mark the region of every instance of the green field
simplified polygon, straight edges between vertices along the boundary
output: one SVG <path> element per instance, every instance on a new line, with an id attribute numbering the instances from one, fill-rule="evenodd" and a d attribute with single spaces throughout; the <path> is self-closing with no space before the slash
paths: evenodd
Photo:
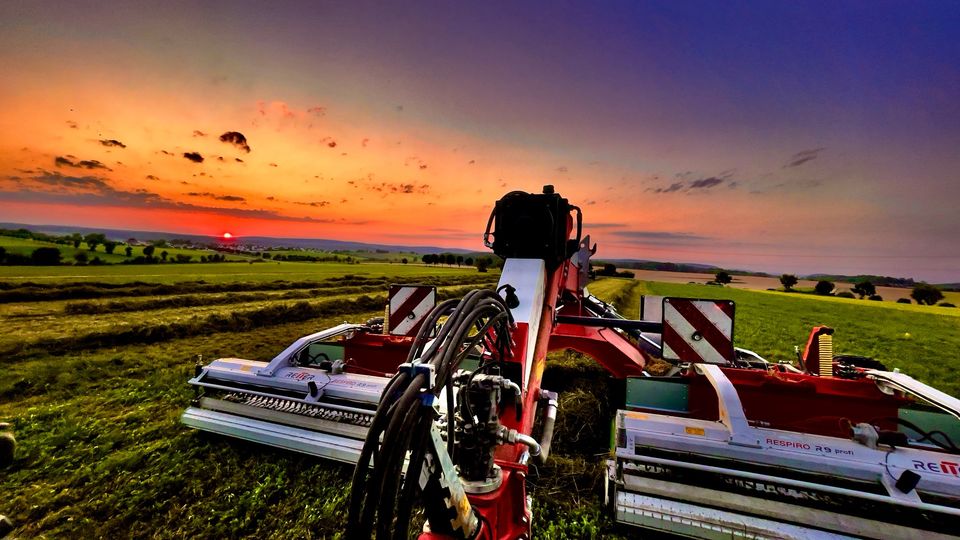
<path id="1" fill-rule="evenodd" d="M 0 511 L 16 521 L 16 538 L 182 538 L 186 537 L 337 538 L 345 518 L 351 468 L 186 429 L 177 420 L 193 394 L 187 384 L 198 354 L 207 360 L 225 355 L 267 360 L 297 337 L 347 320 L 358 321 L 381 314 L 386 282 L 434 279 L 444 294 L 462 294 L 467 287 L 491 286 L 498 276 L 464 269 L 392 264 L 267 263 L 243 264 L 0 268 L 7 295 L 25 281 L 48 283 L 53 289 L 78 290 L 89 296 L 45 299 L 49 289 L 21 287 L 28 300 L 0 302 L 0 321 L 8 330 L 0 339 L 5 375 L 0 381 L 0 421 L 12 422 L 20 444 L 15 464 L 0 472 Z M 960 309 L 936 308 L 609 278 L 590 284 L 590 292 L 615 304 L 625 317 L 636 314 L 640 294 L 733 298 L 737 303 L 736 342 L 773 360 L 793 358 L 793 344 L 802 345 L 812 324 L 827 324 L 836 328 L 835 347 L 838 352 L 870 355 L 959 396 Z M 574 353 L 552 353 L 543 386 L 560 392 L 561 408 L 550 461 L 527 477 L 534 500 L 535 538 L 615 538 L 615 531 L 601 506 L 603 463 L 609 440 L 609 418 L 616 407 L 606 374 L 589 359 Z M 116 287 L 131 280 L 167 284 L 189 280 L 187 285 Z"/>
<path id="2" fill-rule="evenodd" d="M 74 248 L 72 244 L 67 245 L 35 240 L 4 236 L 0 236 L 0 246 L 10 253 L 28 256 L 36 249 L 42 247 L 53 247 L 59 249 L 64 263 L 73 264 L 76 253 L 83 253 L 90 259 L 97 257 L 106 263 L 116 264 L 131 259 L 125 256 L 124 245 L 117 245 L 113 254 L 106 253 L 104 245 L 98 245 L 95 250 L 90 251 L 84 242 L 79 248 Z M 208 249 L 192 249 L 172 247 L 156 247 L 154 256 L 159 258 L 162 252 L 166 251 L 170 260 L 175 259 L 177 255 L 191 256 L 193 261 L 198 262 L 201 256 L 216 254 L 216 250 Z M 245 261 L 251 259 L 247 257 L 227 254 L 227 260 L 236 261 Z M 132 257 L 142 256 L 144 246 L 133 246 Z"/>
<path id="3" fill-rule="evenodd" d="M 935 386 L 955 396 L 960 396 L 960 360 L 957 355 L 960 350 L 960 309 L 805 295 L 684 284 L 644 283 L 644 293 L 658 295 L 733 299 L 736 303 L 736 318 L 734 336 L 736 345 L 753 350 L 771 361 L 795 359 L 794 344 L 803 348 L 810 330 L 814 325 L 826 325 L 835 329 L 834 351 L 839 354 L 856 354 L 877 358 L 891 369 L 897 368 L 922 381 Z"/>
<path id="4" fill-rule="evenodd" d="M 88 266 L 0 266 L 0 282 L 20 283 L 25 282 L 48 283 L 83 282 L 123 283 L 133 281 L 164 283 L 201 280 L 212 283 L 221 282 L 265 282 L 279 280 L 293 281 L 323 279 L 345 275 L 370 276 L 395 276 L 400 279 L 430 276 L 477 274 L 476 268 L 464 267 L 450 267 L 374 262 L 354 264 L 341 263 L 283 262 L 268 261 L 255 263 L 208 263 Z"/>

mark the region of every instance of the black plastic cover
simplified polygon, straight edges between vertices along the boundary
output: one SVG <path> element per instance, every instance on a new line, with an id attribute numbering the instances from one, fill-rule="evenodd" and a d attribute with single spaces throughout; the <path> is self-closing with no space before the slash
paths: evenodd
<path id="1" fill-rule="evenodd" d="M 548 268 L 554 268 L 569 257 L 571 253 L 568 239 L 567 220 L 572 207 L 568 200 L 553 192 L 551 186 L 546 187 L 543 194 L 534 194 L 518 191 L 509 193 L 496 202 L 494 213 L 495 220 L 493 250 L 501 258 L 535 258 L 544 259 Z"/>

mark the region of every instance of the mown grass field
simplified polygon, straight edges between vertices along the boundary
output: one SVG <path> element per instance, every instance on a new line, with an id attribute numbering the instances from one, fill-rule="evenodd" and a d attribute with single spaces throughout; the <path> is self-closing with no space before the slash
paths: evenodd
<path id="1" fill-rule="evenodd" d="M 66 263 L 74 263 L 74 256 L 78 253 L 84 253 L 90 260 L 98 256 L 104 263 L 121 263 L 129 258 L 125 256 L 124 245 L 117 245 L 113 253 L 107 253 L 104 245 L 99 245 L 92 252 L 85 243 L 81 243 L 80 248 L 74 248 L 72 244 L 66 245 L 36 240 L 4 236 L 0 236 L 0 244 L 7 252 L 28 256 L 36 249 L 42 247 L 53 247 L 59 249 L 62 255 L 62 260 Z M 216 250 L 208 249 L 194 249 L 171 247 L 156 247 L 155 256 L 160 257 L 162 251 L 168 252 L 168 259 L 172 260 L 178 255 L 191 256 L 193 261 L 199 261 L 201 256 L 216 254 Z M 234 261 L 244 261 L 250 259 L 249 257 L 227 254 L 227 260 Z M 132 257 L 143 255 L 144 246 L 133 246 Z"/>
<path id="2" fill-rule="evenodd" d="M 461 267 L 431 266 L 420 264 L 409 264 L 374 262 L 354 264 L 340 263 L 286 262 L 267 261 L 254 263 L 207 263 L 173 264 L 86 266 L 0 266 L 0 283 L 25 283 L 52 284 L 94 282 L 118 284 L 134 281 L 169 284 L 187 281 L 204 281 L 210 283 L 237 282 L 271 282 L 277 280 L 299 281 L 325 279 L 346 275 L 369 276 L 392 276 L 398 279 L 408 279 L 425 276 L 471 275 L 478 273 L 475 267 Z"/>
<path id="3" fill-rule="evenodd" d="M 20 444 L 14 465 L 0 472 L 0 511 L 16 521 L 15 537 L 80 538 L 338 538 L 345 518 L 351 468 L 193 431 L 180 426 L 177 419 L 193 394 L 187 383 L 198 354 L 207 360 L 224 355 L 267 360 L 297 337 L 346 320 L 359 321 L 381 314 L 387 282 L 432 279 L 446 295 L 462 294 L 463 289 L 495 283 L 497 275 L 464 270 L 397 265 L 302 264 L 315 272 L 285 275 L 280 286 L 271 278 L 190 274 L 191 285 L 165 286 L 185 278 L 170 273 L 148 281 L 135 274 L 101 274 L 90 280 L 75 274 L 49 279 L 54 288 L 79 289 L 84 294 L 61 299 L 38 287 L 0 303 L 0 321 L 8 330 L 0 340 L 5 375 L 0 381 L 0 421 L 12 422 Z M 626 317 L 636 315 L 640 293 L 732 298 L 737 301 L 736 343 L 773 359 L 793 357 L 792 345 L 802 344 L 812 323 L 837 327 L 836 350 L 871 355 L 956 395 L 960 317 L 944 308 L 924 308 L 707 287 L 608 279 L 590 284 L 591 292 L 615 304 Z M 603 465 L 609 441 L 609 418 L 617 406 L 613 382 L 589 359 L 573 353 L 553 353 L 543 386 L 561 393 L 561 407 L 551 460 L 527 477 L 534 497 L 536 538 L 614 538 L 617 534 L 601 506 Z M 154 286 L 117 286 L 131 280 L 156 282 Z M 17 290 L 18 280 L 6 280 L 6 294 Z M 266 265 L 237 265 L 262 271 Z M 203 265 L 171 266 L 180 270 Z M 235 266 L 222 263 L 211 270 Z"/>

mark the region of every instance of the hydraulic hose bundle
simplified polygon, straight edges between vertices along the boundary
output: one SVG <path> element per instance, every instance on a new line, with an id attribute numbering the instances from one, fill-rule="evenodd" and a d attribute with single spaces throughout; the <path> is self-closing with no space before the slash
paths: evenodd
<path id="1" fill-rule="evenodd" d="M 421 494 L 432 530 L 467 538 L 474 536 L 479 530 L 478 517 L 470 508 L 452 466 L 451 458 L 456 451 L 454 407 L 453 376 L 461 362 L 467 355 L 480 353 L 482 366 L 498 363 L 510 352 L 510 312 L 503 298 L 493 290 L 473 290 L 460 300 L 449 300 L 438 305 L 427 317 L 412 345 L 407 359 L 385 389 L 365 441 L 353 477 L 347 527 L 347 539 L 406 539 L 414 502 Z M 438 415 L 432 404 L 446 388 L 446 444 L 444 449 L 434 425 Z M 406 475 L 402 475 L 404 461 L 409 451 L 410 457 Z M 439 481 L 441 475 L 447 476 L 445 483 Z M 446 317 L 441 327 L 437 326 Z"/>

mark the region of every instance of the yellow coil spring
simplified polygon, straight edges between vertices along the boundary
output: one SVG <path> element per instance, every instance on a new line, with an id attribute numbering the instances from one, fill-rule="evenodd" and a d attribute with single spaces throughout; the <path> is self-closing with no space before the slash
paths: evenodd
<path id="1" fill-rule="evenodd" d="M 833 373 L 833 358 L 832 335 L 828 334 L 822 334 L 818 336 L 819 362 L 819 373 L 821 377 L 831 377 Z"/>

